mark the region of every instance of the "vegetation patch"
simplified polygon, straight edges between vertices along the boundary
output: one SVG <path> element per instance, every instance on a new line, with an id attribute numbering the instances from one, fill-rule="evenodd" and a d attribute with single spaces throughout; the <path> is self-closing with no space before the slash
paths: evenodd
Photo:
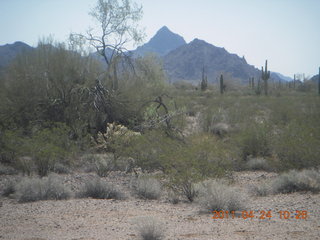
<path id="1" fill-rule="evenodd" d="M 19 183 L 15 187 L 15 197 L 20 203 L 27 202 L 31 202 L 43 200 L 60 200 L 67 199 L 71 197 L 71 193 L 70 189 L 65 186 L 59 176 L 52 174 L 47 177 L 43 178 L 25 178 Z"/>
<path id="2" fill-rule="evenodd" d="M 221 181 L 213 180 L 208 180 L 198 184 L 197 187 L 199 194 L 197 200 L 201 207 L 204 212 L 208 212 L 225 210 L 232 211 L 242 210 L 246 208 L 245 203 L 246 201 L 243 194 L 237 189 L 228 185 L 224 182 L 220 180 Z"/>

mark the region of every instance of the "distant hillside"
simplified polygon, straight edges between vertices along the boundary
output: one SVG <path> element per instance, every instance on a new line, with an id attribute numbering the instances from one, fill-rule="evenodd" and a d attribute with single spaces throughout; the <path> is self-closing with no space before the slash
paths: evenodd
<path id="1" fill-rule="evenodd" d="M 271 75 L 271 77 L 275 79 L 275 80 L 279 80 L 287 82 L 293 81 L 293 79 L 291 77 L 285 76 L 283 74 L 275 72 L 272 72 Z"/>
<path id="2" fill-rule="evenodd" d="M 238 78 L 243 83 L 247 83 L 249 77 L 255 76 L 259 76 L 259 70 L 248 64 L 244 58 L 241 58 L 235 54 L 231 54 L 224 49 L 217 47 L 202 40 L 197 39 L 172 51 L 164 57 L 164 67 L 169 77 L 173 81 L 182 80 L 186 80 L 198 82 L 200 80 L 203 67 L 204 67 L 209 81 L 211 82 L 215 82 L 221 73 L 230 73 L 234 78 Z"/>
<path id="3" fill-rule="evenodd" d="M 315 75 L 309 80 L 316 83 L 318 83 L 319 78 L 319 74 Z"/>
<path id="4" fill-rule="evenodd" d="M 149 42 L 139 47 L 134 51 L 134 55 L 137 56 L 142 56 L 148 52 L 152 52 L 158 54 L 159 56 L 163 56 L 173 50 L 182 45 L 186 44 L 184 38 L 179 35 L 172 32 L 165 26 L 158 30 L 157 33 L 150 40 Z"/>
<path id="5" fill-rule="evenodd" d="M 18 41 L 12 44 L 8 44 L 1 46 L 0 47 L 0 68 L 2 68 L 6 66 L 20 53 L 26 52 L 32 50 L 33 48 L 26 44 Z"/>

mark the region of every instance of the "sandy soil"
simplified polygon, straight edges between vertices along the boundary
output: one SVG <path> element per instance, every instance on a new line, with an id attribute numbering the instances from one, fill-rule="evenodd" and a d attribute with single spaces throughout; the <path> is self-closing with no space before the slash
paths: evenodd
<path id="1" fill-rule="evenodd" d="M 184 202 L 174 205 L 168 202 L 165 196 L 158 200 L 140 200 L 131 195 L 127 189 L 131 178 L 124 176 L 111 176 L 108 180 L 119 184 L 127 193 L 128 198 L 124 200 L 75 199 L 59 201 L 43 201 L 21 204 L 12 199 L 6 198 L 0 198 L 0 239 L 29 240 L 78 240 L 83 239 L 88 240 L 139 239 L 137 228 L 137 223 L 142 216 L 152 216 L 162 222 L 165 232 L 166 239 L 202 239 L 228 239 L 232 240 L 241 239 L 320 239 L 320 194 L 300 193 L 272 195 L 265 197 L 256 197 L 249 194 L 250 185 L 258 184 L 262 181 L 273 178 L 277 174 L 262 172 L 243 172 L 234 174 L 234 184 L 248 195 L 247 211 L 253 210 L 256 218 L 243 219 L 240 212 L 235 218 L 212 219 L 213 214 L 200 214 L 198 205 Z M 64 176 L 66 183 L 76 190 L 80 187 L 79 183 L 88 178 L 93 178 L 94 174 L 81 173 Z M 294 214 L 296 210 L 306 210 L 308 215 L 307 219 L 295 219 Z M 270 219 L 259 219 L 261 210 L 271 211 L 272 215 Z M 290 211 L 292 219 L 280 219 L 279 211 Z M 0 191 L 4 184 L 11 176 L 0 176 Z"/>

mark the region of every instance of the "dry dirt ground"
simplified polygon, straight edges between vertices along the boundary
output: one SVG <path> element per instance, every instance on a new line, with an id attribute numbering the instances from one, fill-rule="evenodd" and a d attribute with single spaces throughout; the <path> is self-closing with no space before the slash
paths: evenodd
<path id="1" fill-rule="evenodd" d="M 0 197 L 0 239 L 29 240 L 61 240 L 65 239 L 72 240 L 121 240 L 132 240 L 139 239 L 137 224 L 143 216 L 152 216 L 160 221 L 164 227 L 165 239 L 197 239 L 201 240 L 210 239 L 308 239 L 320 239 L 320 194 L 302 193 L 282 194 L 260 197 L 250 195 L 249 190 L 251 185 L 258 184 L 266 179 L 273 179 L 277 174 L 262 172 L 242 172 L 233 174 L 234 184 L 248 195 L 247 211 L 254 211 L 256 218 L 243 219 L 240 212 L 234 219 L 212 219 L 212 214 L 199 214 L 199 205 L 182 202 L 174 205 L 164 196 L 159 200 L 142 200 L 129 193 L 128 186 L 131 178 L 123 175 L 111 176 L 106 180 L 114 182 L 121 186 L 128 196 L 126 200 L 73 199 L 58 201 L 42 201 L 22 204 L 13 199 Z M 78 183 L 95 176 L 89 173 L 63 175 L 66 184 L 76 189 L 80 187 Z M 308 219 L 295 219 L 293 214 L 296 210 L 307 211 Z M 269 219 L 258 219 L 262 210 L 271 212 L 273 216 Z M 278 211 L 290 211 L 293 218 L 281 219 Z M 5 184 L 11 176 L 0 176 L 0 192 Z"/>

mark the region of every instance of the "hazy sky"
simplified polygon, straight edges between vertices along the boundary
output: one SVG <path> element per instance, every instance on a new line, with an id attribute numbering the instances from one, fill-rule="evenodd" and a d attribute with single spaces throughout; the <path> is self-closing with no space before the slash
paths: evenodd
<path id="1" fill-rule="evenodd" d="M 202 39 L 219 47 L 223 47 L 228 51 L 245 57 L 248 63 L 260 68 L 264 63 L 265 59 L 268 59 L 270 70 L 282 73 L 292 77 L 294 73 L 304 73 L 308 76 L 316 74 L 320 65 L 320 0 L 134 0 L 138 3 L 143 5 L 144 16 L 140 25 L 145 28 L 146 36 L 145 41 L 149 40 L 156 32 L 160 28 L 165 25 L 174 32 L 180 34 L 188 43 L 195 38 Z M 84 32 L 93 23 L 88 15 L 89 10 L 95 6 L 97 0 L 0 0 L 0 45 L 17 41 L 22 41 L 35 47 L 40 38 L 53 35 L 56 40 L 65 41 L 70 32 Z"/>

